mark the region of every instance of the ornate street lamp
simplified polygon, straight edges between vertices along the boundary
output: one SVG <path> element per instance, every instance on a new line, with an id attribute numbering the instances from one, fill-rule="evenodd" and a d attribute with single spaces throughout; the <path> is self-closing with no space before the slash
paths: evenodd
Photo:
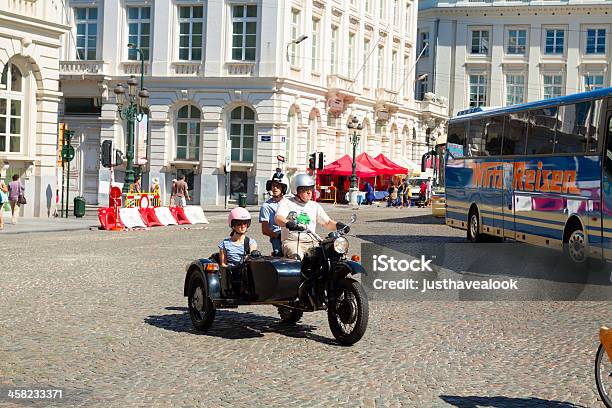
<path id="1" fill-rule="evenodd" d="M 145 113 L 148 109 L 149 97 L 149 92 L 144 86 L 144 61 L 142 51 L 133 44 L 128 44 L 128 48 L 135 49 L 140 56 L 141 64 L 141 72 L 140 91 L 137 87 L 138 83 L 135 77 L 131 76 L 127 83 L 127 94 L 125 87 L 119 83 L 114 89 L 117 103 L 117 110 L 120 118 L 127 121 L 127 133 L 126 146 L 127 150 L 126 155 L 127 159 L 125 177 L 123 188 L 123 193 L 129 192 L 130 186 L 135 182 L 135 176 L 133 167 L 134 153 L 134 121 L 142 121 Z"/>
<path id="2" fill-rule="evenodd" d="M 353 134 L 350 141 L 353 147 L 352 154 L 352 171 L 350 185 L 349 195 L 350 199 L 349 204 L 354 207 L 358 205 L 357 202 L 357 195 L 358 189 L 357 185 L 356 168 L 356 147 L 359 142 L 360 138 L 359 134 L 363 128 L 363 125 L 358 120 L 356 116 L 353 116 L 352 120 L 347 125 L 349 132 L 352 130 Z"/>

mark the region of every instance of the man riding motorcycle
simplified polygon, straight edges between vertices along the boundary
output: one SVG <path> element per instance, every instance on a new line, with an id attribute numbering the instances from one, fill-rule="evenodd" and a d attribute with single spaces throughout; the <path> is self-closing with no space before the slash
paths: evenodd
<path id="1" fill-rule="evenodd" d="M 269 237 L 273 250 L 272 256 L 282 256 L 281 227 L 276 224 L 275 217 L 279 204 L 287 192 L 289 185 L 288 181 L 281 172 L 276 172 L 266 184 L 266 190 L 271 193 L 271 197 L 264 203 L 260 209 L 259 218 L 263 234 Z"/>
<path id="2" fill-rule="evenodd" d="M 315 232 L 317 222 L 330 231 L 344 229 L 348 232 L 349 227 L 343 223 L 332 220 L 326 213 L 319 203 L 312 200 L 314 191 L 315 183 L 313 179 L 307 174 L 297 174 L 291 181 L 291 191 L 295 197 L 286 198 L 280 202 L 275 218 L 276 224 L 282 227 L 281 232 L 282 249 L 285 257 L 302 259 L 306 251 L 317 244 L 310 235 L 303 233 L 306 229 Z M 297 220 L 288 220 L 287 217 L 293 211 L 297 213 Z"/>

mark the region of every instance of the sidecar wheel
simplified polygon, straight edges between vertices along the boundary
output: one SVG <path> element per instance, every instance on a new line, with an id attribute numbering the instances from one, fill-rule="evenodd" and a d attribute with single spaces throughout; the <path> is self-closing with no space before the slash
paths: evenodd
<path id="1" fill-rule="evenodd" d="M 336 282 L 335 302 L 328 308 L 328 320 L 332 333 L 338 342 L 343 345 L 351 345 L 359 341 L 365 333 L 367 328 L 369 313 L 368 300 L 365 292 L 361 284 L 353 279 L 345 278 Z"/>
<path id="2" fill-rule="evenodd" d="M 200 275 L 194 274 L 190 280 L 188 295 L 188 305 L 190 318 L 195 329 L 199 331 L 205 331 L 210 328 L 214 320 L 216 311 L 212 300 L 206 296 L 206 287 Z"/>
<path id="3" fill-rule="evenodd" d="M 300 310 L 293 309 L 286 307 L 279 306 L 277 307 L 280 318 L 282 324 L 294 324 L 298 322 L 303 316 L 303 312 Z"/>

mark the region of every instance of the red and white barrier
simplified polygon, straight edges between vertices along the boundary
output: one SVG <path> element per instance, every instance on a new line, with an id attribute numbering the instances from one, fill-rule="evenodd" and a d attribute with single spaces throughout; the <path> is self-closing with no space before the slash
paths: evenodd
<path id="1" fill-rule="evenodd" d="M 207 224 L 209 223 L 204 213 L 202 208 L 198 206 L 187 206 L 183 208 L 186 217 L 191 224 Z"/>
<path id="2" fill-rule="evenodd" d="M 134 208 L 121 208 L 119 212 L 120 214 L 120 218 L 126 228 L 130 229 L 133 228 L 143 228 L 147 227 L 146 223 L 141 216 L 138 208 L 132 207 Z"/>
<path id="3" fill-rule="evenodd" d="M 103 207 L 98 209 L 98 216 L 100 223 L 102 229 L 109 230 L 124 229 L 122 228 L 132 229 L 137 228 L 146 229 L 153 226 L 182 225 L 199 224 L 209 224 L 202 208 L 198 206 L 188 206 L 186 207 L 156 207 L 140 208 L 136 207 L 128 208 L 120 208 L 117 215 L 117 207 Z"/>
<path id="4" fill-rule="evenodd" d="M 158 220 L 165 226 L 170 225 L 178 225 L 177 221 L 171 213 L 169 207 L 156 207 L 154 210 L 156 215 L 157 215 Z"/>
<path id="5" fill-rule="evenodd" d="M 158 218 L 153 208 L 152 207 L 148 207 L 144 208 L 142 207 L 138 209 L 141 217 L 147 226 L 151 227 L 156 226 L 163 226 L 163 225 Z"/>
<path id="6" fill-rule="evenodd" d="M 179 207 L 175 206 L 174 207 L 170 207 L 170 211 L 171 213 L 174 217 L 179 225 L 190 224 L 191 224 L 186 215 L 183 207 Z"/>

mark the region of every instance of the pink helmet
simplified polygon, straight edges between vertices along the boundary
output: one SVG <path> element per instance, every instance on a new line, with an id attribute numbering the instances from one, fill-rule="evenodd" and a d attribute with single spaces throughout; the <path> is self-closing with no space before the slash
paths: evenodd
<path id="1" fill-rule="evenodd" d="M 244 220 L 248 221 L 248 225 L 250 225 L 251 219 L 252 218 L 249 212 L 244 208 L 240 207 L 235 207 L 237 208 L 232 209 L 229 214 L 228 217 L 228 223 L 230 227 L 233 227 L 233 221 L 236 220 Z"/>

